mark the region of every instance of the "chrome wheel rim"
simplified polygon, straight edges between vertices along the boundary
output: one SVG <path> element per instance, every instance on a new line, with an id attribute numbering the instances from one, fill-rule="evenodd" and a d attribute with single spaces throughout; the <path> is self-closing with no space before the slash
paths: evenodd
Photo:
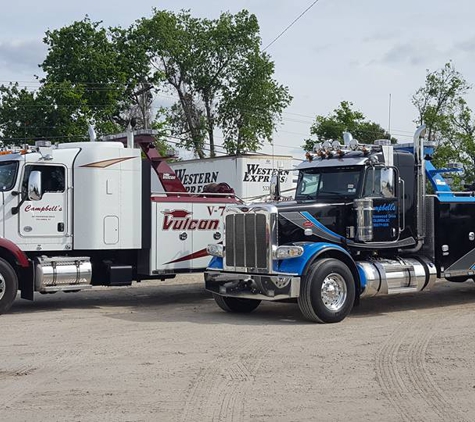
<path id="1" fill-rule="evenodd" d="M 347 287 L 344 278 L 340 274 L 336 273 L 332 273 L 327 275 L 322 284 L 321 293 L 321 298 L 324 305 L 327 309 L 333 312 L 336 312 L 342 309 L 346 301 L 347 295 Z"/>
<path id="2" fill-rule="evenodd" d="M 2 275 L 0 273 L 0 300 L 2 299 L 5 293 L 6 289 L 6 284 L 4 279 Z"/>

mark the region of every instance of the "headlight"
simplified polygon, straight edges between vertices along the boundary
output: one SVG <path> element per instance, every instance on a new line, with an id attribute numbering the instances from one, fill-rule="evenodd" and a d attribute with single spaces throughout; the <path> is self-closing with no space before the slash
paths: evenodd
<path id="1" fill-rule="evenodd" d="M 286 259 L 294 258 L 298 257 L 302 255 L 304 251 L 303 247 L 299 246 L 280 246 L 275 249 L 274 256 L 274 258 L 279 260 Z"/>
<path id="2" fill-rule="evenodd" d="M 210 255 L 218 257 L 223 257 L 224 255 L 224 249 L 223 245 L 213 244 L 208 244 L 207 249 L 207 253 Z"/>

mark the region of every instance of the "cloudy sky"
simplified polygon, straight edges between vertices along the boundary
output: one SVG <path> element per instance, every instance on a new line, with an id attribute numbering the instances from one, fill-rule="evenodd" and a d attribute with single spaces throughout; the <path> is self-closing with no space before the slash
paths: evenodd
<path id="1" fill-rule="evenodd" d="M 470 84 L 475 84 L 475 3 L 471 0 L 400 0 L 391 2 L 382 0 L 319 0 L 299 21 L 268 49 L 276 65 L 276 77 L 281 83 L 288 86 L 294 99 L 290 107 L 284 112 L 282 124 L 274 138 L 274 153 L 298 155 L 304 138 L 308 136 L 310 125 L 317 114 L 328 114 L 343 100 L 349 100 L 370 119 L 388 128 L 390 115 L 391 133 L 402 142 L 409 141 L 414 130 L 415 110 L 411 103 L 411 96 L 423 84 L 427 69 L 432 71 L 440 68 L 450 59 Z M 152 8 L 172 10 L 189 9 L 197 16 L 215 18 L 223 11 L 237 12 L 245 7 L 259 18 L 263 46 L 267 45 L 314 1 L 312 0 L 233 0 L 168 0 L 164 1 L 136 0 L 129 2 L 117 0 L 84 0 L 73 2 L 54 0 L 16 0 L 3 4 L 0 16 L 0 85 L 17 80 L 22 85 L 32 85 L 40 63 L 45 54 L 42 38 L 46 30 L 59 28 L 81 19 L 87 14 L 94 21 L 103 21 L 105 26 L 128 26 L 135 20 L 152 14 Z M 475 110 L 475 94 L 473 90 L 467 98 L 471 108 Z M 271 153 L 272 149 L 268 146 L 264 151 Z M 391 114 L 388 108 L 391 94 Z"/>

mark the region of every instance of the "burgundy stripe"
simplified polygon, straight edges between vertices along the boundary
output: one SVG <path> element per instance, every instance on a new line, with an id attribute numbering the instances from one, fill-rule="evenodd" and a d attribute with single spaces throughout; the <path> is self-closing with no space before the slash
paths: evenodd
<path id="1" fill-rule="evenodd" d="M 198 251 L 191 254 L 166 263 L 167 264 L 176 263 L 185 261 L 199 258 L 204 257 L 209 255 L 207 252 L 206 248 L 203 249 Z"/>
<path id="2" fill-rule="evenodd" d="M 239 203 L 240 201 L 233 197 L 203 197 L 181 196 L 153 196 L 152 194 L 151 199 L 152 202 L 166 202 L 195 203 Z"/>

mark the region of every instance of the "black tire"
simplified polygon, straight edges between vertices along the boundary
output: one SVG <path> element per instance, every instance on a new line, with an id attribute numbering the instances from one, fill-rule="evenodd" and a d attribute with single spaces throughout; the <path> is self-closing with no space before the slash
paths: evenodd
<path id="1" fill-rule="evenodd" d="M 260 300 L 247 299 L 243 299 L 231 297 L 226 297 L 216 294 L 212 294 L 218 306 L 222 309 L 227 312 L 234 313 L 249 313 L 253 311 L 258 307 L 261 302 Z"/>
<path id="2" fill-rule="evenodd" d="M 0 314 L 6 313 L 10 309 L 16 297 L 18 290 L 18 278 L 16 273 L 10 264 L 4 259 L 0 258 Z"/>
<path id="3" fill-rule="evenodd" d="M 342 321 L 351 311 L 353 307 L 355 298 L 355 284 L 353 276 L 350 270 L 343 262 L 330 258 L 317 261 L 311 265 L 306 275 L 302 277 L 300 293 L 298 300 L 299 307 L 305 318 L 313 322 L 326 323 L 334 323 Z M 332 292 L 336 287 L 336 297 L 332 297 Z M 325 291 L 323 288 L 325 282 Z"/>

